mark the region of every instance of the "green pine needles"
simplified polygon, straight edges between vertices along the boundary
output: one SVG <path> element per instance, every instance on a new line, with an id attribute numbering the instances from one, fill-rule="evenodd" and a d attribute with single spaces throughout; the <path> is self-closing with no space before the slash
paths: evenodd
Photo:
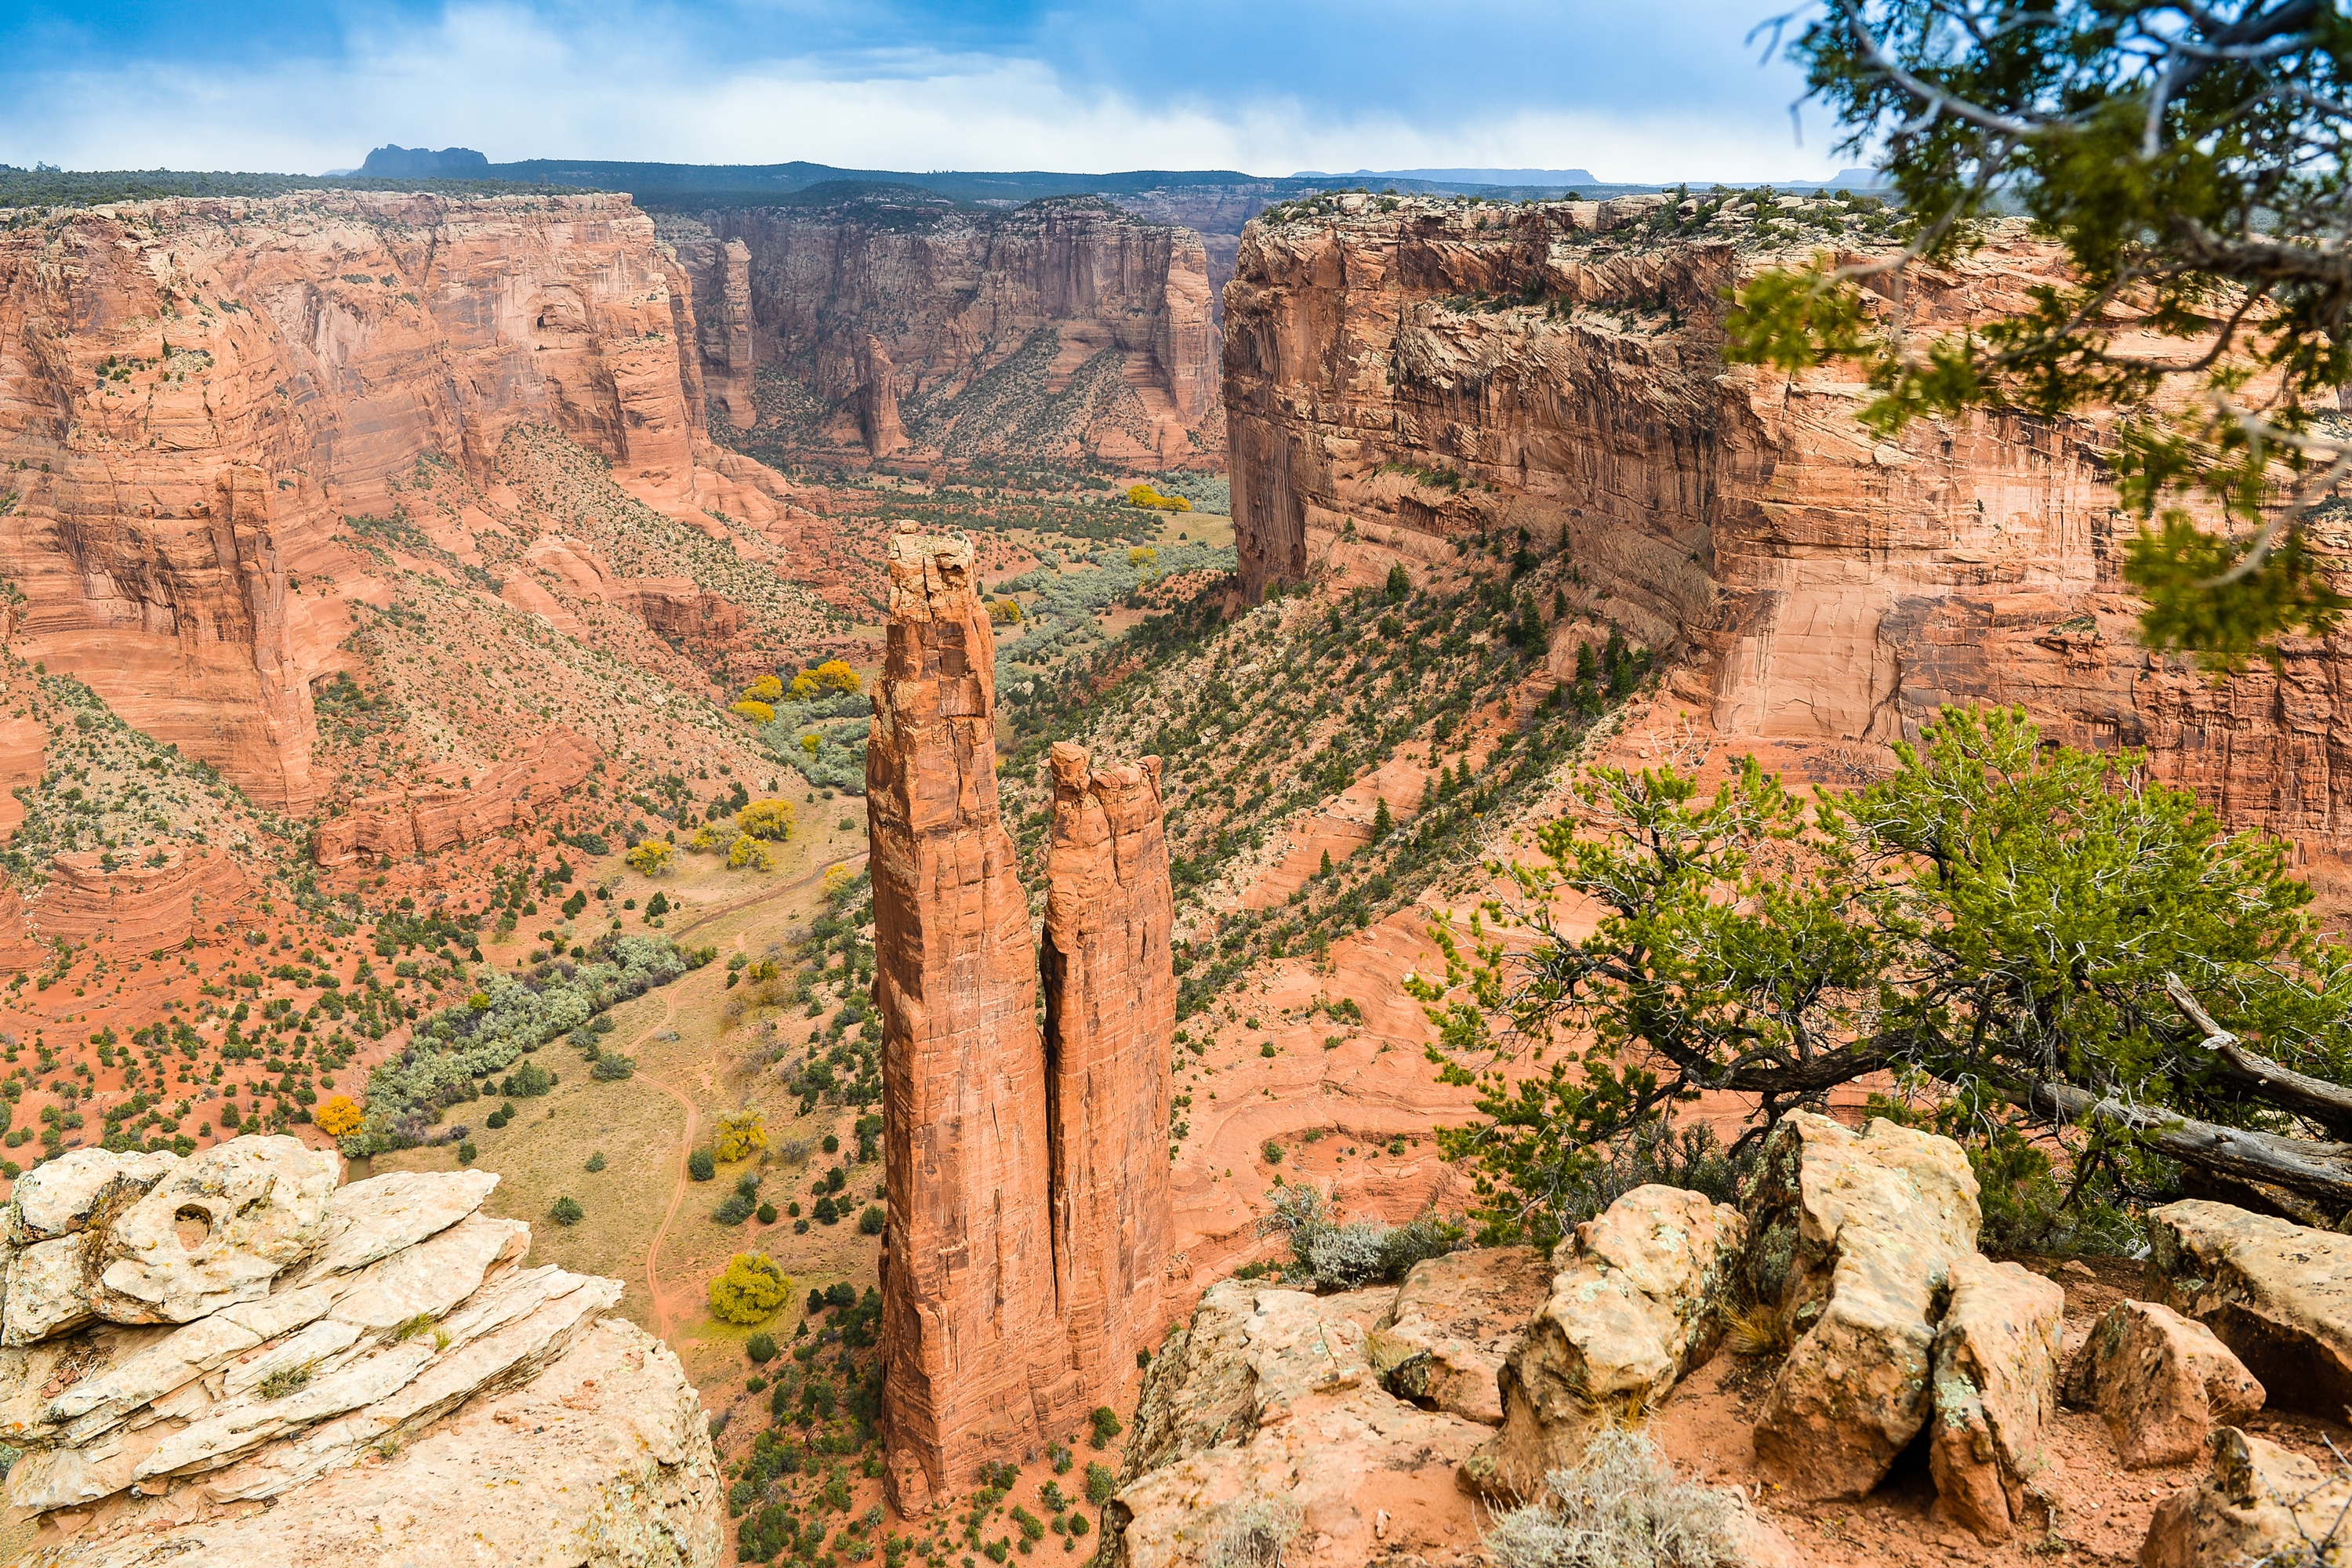
<path id="1" fill-rule="evenodd" d="M 1953 1133 L 1982 1145 L 2021 1129 L 2061 1131 L 2074 1155 L 2077 1191 L 2131 1200 L 2162 1189 L 2170 1165 L 2209 1143 L 2227 1152 L 2208 1175 L 2282 1183 L 2332 1214 L 2352 1205 L 2352 1166 L 2294 1135 L 2351 1117 L 2352 1068 L 2352 953 L 2321 938 L 2284 842 L 2256 832 L 2231 833 L 2190 795 L 2147 779 L 2136 756 L 2051 746 L 2021 713 L 1948 709 L 1916 745 L 1896 745 L 1895 772 L 1863 790 L 1796 795 L 1749 760 L 1710 793 L 1679 769 L 1594 769 L 1580 784 L 1581 812 L 1541 830 L 1542 863 L 1513 868 L 1518 896 L 1475 913 L 1466 932 L 1436 925 L 1447 973 L 1410 982 L 1442 1034 L 1430 1054 L 1446 1080 L 1476 1087 L 1478 1121 L 1441 1133 L 1442 1146 L 1478 1166 L 1479 1221 L 1488 1237 L 1555 1242 L 1609 1161 L 1655 1144 L 1675 1104 L 1708 1089 L 1748 1097 L 1755 1127 L 1860 1078 L 1892 1073 Z M 2313 1085 L 2303 1102 L 2284 1102 L 2240 1058 L 2250 1052 L 2294 1068 Z M 2238 1043 L 2221 1050 L 2167 990 L 2175 975 Z M 1507 958 L 1498 925 L 1524 926 L 1533 944 Z M 2206 1133 L 2166 1141 L 2185 1121 Z"/>

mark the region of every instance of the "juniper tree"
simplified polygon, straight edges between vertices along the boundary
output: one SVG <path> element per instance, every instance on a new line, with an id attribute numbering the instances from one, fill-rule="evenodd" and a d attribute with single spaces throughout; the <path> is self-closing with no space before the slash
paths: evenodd
<path id="1" fill-rule="evenodd" d="M 1857 1080 L 1890 1073 L 1924 1089 L 1946 1129 L 1985 1142 L 2031 1128 L 2065 1129 L 2078 1157 L 2128 1187 L 2149 1180 L 2150 1155 L 2194 1165 L 2206 1179 L 2333 1219 L 2352 1208 L 2352 1153 L 2308 1136 L 2352 1137 L 2352 953 L 2323 939 L 2290 868 L 2291 845 L 2258 832 L 2230 833 L 2190 795 L 2147 779 L 2136 756 L 2047 746 L 2021 714 L 1947 710 L 1886 779 L 1858 791 L 1794 795 L 1749 759 L 1710 795 L 1679 769 L 1593 769 L 1579 786 L 1585 811 L 1539 831 L 1542 863 L 1514 867 L 1517 898 L 1486 905 L 1463 935 L 1440 923 L 1445 975 L 1412 982 L 1441 1031 L 1432 1054 L 1447 1081 L 1476 1087 L 1477 1121 L 1441 1135 L 1450 1153 L 1475 1157 L 1489 1231 L 1556 1238 L 1565 1201 L 1616 1148 L 1656 1137 L 1672 1104 L 1708 1089 L 1747 1098 L 1752 1138 L 1782 1113 Z M 1523 923 L 1535 941 L 1511 958 L 1487 921 Z M 1600 908 L 1589 934 L 1574 935 L 1568 909 Z"/>

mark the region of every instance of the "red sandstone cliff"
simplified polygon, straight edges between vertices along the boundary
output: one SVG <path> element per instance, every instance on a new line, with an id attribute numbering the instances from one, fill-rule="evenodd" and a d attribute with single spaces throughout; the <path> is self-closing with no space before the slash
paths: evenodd
<path id="1" fill-rule="evenodd" d="M 425 784 L 363 797 L 312 831 L 310 845 L 313 860 L 322 866 L 344 866 L 364 858 L 386 858 L 433 853 L 458 844 L 475 843 L 509 827 L 535 823 L 541 812 L 587 776 L 595 760 L 595 749 L 581 737 L 558 731 L 533 748 L 530 754 L 497 766 L 466 787 Z"/>
<path id="2" fill-rule="evenodd" d="M 1161 1280 L 1170 1248 L 1170 1163 L 1167 1157 L 1176 995 L 1170 943 L 1174 914 L 1156 757 L 1096 773 L 1084 748 L 1065 742 L 1051 748 L 1055 792 L 1048 899 L 1041 955 L 1045 996 L 1048 1119 L 1052 1144 L 1055 1268 L 1071 1362 L 1087 1389 L 1116 1390 L 1159 1336 Z"/>
<path id="3" fill-rule="evenodd" d="M 1144 222 L 1093 198 L 1057 199 L 1007 212 L 963 207 L 912 193 L 832 205 L 715 211 L 664 224 L 707 321 L 736 320 L 735 247 L 748 247 L 748 336 L 710 326 L 702 338 L 703 373 L 711 385 L 749 386 L 739 367 L 743 351 L 793 389 L 760 435 L 783 453 L 891 455 L 924 461 L 1010 455 L 1067 458 L 1087 454 L 1141 466 L 1217 466 L 1222 457 L 1207 252 L 1191 230 Z"/>
<path id="4" fill-rule="evenodd" d="M 2137 644 L 2137 606 L 2118 577 L 2124 537 L 2095 423 L 1997 414 L 1916 423 L 1898 443 L 1877 443 L 1853 417 L 1867 391 L 1835 365 L 1788 382 L 1722 363 L 1723 295 L 1748 268 L 1801 258 L 1825 236 L 1779 248 L 1727 222 L 1684 239 L 1643 233 L 1618 203 L 1496 210 L 1411 202 L 1391 215 L 1370 210 L 1251 226 L 1229 291 L 1223 359 L 1236 532 L 1251 592 L 1309 570 L 1310 543 L 1348 528 L 1412 551 L 1494 530 L 1524 530 L 1547 545 L 1566 538 L 1601 616 L 1688 656 L 1677 689 L 1731 736 L 1884 740 L 1909 731 L 1949 700 L 2022 704 L 2070 744 L 2146 746 L 2160 776 L 2195 788 L 2233 819 L 2324 842 L 2352 836 L 2352 701 L 2340 695 L 2352 656 L 2346 638 L 2293 644 L 2280 673 L 2263 668 L 2218 687 Z M 1916 320 L 1937 331 L 2019 301 L 2058 259 L 2013 227 L 1951 271 L 1923 276 L 1910 301 Z"/>
<path id="5" fill-rule="evenodd" d="M 706 527 L 705 505 L 756 519 L 781 488 L 759 465 L 711 447 L 702 426 L 702 363 L 686 276 L 626 196 L 453 198 L 327 192 L 269 200 L 176 200 L 48 215 L 0 234 L 0 572 L 26 596 L 15 651 L 85 678 L 132 725 L 218 765 L 264 805 L 303 812 L 329 791 L 313 771 L 312 679 L 333 668 L 375 565 L 334 537 L 341 518 L 394 514 L 394 481 L 424 455 L 449 458 L 488 487 L 503 436 L 517 425 L 551 425 L 611 461 L 614 480 L 669 514 Z M 296 578 L 347 585 L 323 595 L 293 591 Z"/>
<path id="6" fill-rule="evenodd" d="M 1060 1387 L 1050 1230 L 1045 1053 L 1035 1022 L 1037 968 L 1013 842 L 999 816 L 993 740 L 992 634 L 973 582 L 969 542 L 923 536 L 909 523 L 891 542 L 892 616 L 867 758 L 877 963 L 875 995 L 884 1028 L 885 1142 L 888 1214 L 883 1272 L 884 1435 L 893 1501 L 911 1513 L 961 1491 L 980 1460 L 1038 1448 L 1078 1414 L 1073 1391 Z"/>

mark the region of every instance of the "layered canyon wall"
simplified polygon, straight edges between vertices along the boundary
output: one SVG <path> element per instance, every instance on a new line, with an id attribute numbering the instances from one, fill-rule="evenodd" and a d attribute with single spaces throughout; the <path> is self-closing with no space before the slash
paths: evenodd
<path id="1" fill-rule="evenodd" d="M 741 448 L 777 460 L 965 462 L 992 458 L 1095 459 L 1132 468 L 1217 467 L 1223 452 L 1208 257 L 1198 236 L 1179 226 L 1147 223 L 1094 198 L 1061 198 L 1007 211 L 965 206 L 908 190 L 829 204 L 718 210 L 664 222 L 663 230 L 693 281 L 703 377 L 737 427 Z"/>
<path id="2" fill-rule="evenodd" d="M 882 1264 L 883 1436 L 891 1499 L 903 1512 L 920 1512 L 961 1492 L 981 1462 L 1031 1455 L 1076 1430 L 1092 1407 L 1110 1402 L 1154 1329 L 1169 1228 L 1166 1135 L 1174 1009 L 1170 884 L 1155 765 L 1093 772 L 1083 750 L 1056 748 L 1058 799 L 1044 973 L 1045 1032 L 1038 1031 L 1039 964 L 1013 841 L 1000 816 L 994 752 L 993 641 L 967 540 L 929 537 L 908 523 L 891 541 L 892 616 L 868 752 L 868 808 L 874 889 L 877 1005 L 883 1024 L 887 1219 Z"/>
<path id="3" fill-rule="evenodd" d="M 337 664 L 353 596 L 367 597 L 380 569 L 336 531 L 347 518 L 402 520 L 399 476 L 424 456 L 451 462 L 491 488 L 501 439 L 518 425 L 551 426 L 604 458 L 636 496 L 700 526 L 705 506 L 757 510 L 751 490 L 776 488 L 756 465 L 712 447 L 705 433 L 699 337 L 686 275 L 626 195 L 453 199 L 422 195 L 320 193 L 268 200 L 174 200 L 20 216 L 0 232 L 0 574 L 23 597 L 14 651 L 83 679 L 135 727 L 216 765 L 263 805 L 300 814 L 326 793 L 312 766 L 312 679 Z"/>
<path id="4" fill-rule="evenodd" d="M 2145 747 L 2159 777 L 2194 788 L 2230 817 L 2319 844 L 2352 836 L 2352 642 L 2294 641 L 2283 663 L 2218 684 L 2141 646 L 2120 563 L 2133 523 L 2116 510 L 2098 420 L 2050 421 L 2003 412 L 1914 423 L 1898 441 L 1878 441 L 1853 418 L 1868 391 L 1837 365 L 1790 379 L 1723 363 L 1726 292 L 1752 269 L 1851 244 L 1852 209 L 1787 201 L 1778 213 L 1677 214 L 1656 198 L 1507 208 L 1349 197 L 1314 218 L 1252 226 L 1227 295 L 1223 363 L 1236 531 L 1248 590 L 1307 575 L 1321 548 L 1349 530 L 1426 555 L 1472 537 L 1521 530 L 1545 549 L 1564 542 L 1590 587 L 1588 613 L 1683 657 L 1675 689 L 1730 737 L 1878 742 L 1913 732 L 1949 700 L 2020 704 L 2072 745 Z M 2020 304 L 2060 258 L 2011 225 L 1948 271 L 1924 271 L 1906 301 L 1915 327 L 1934 333 Z M 2352 534 L 2323 527 L 2323 551 L 2352 550 Z"/>

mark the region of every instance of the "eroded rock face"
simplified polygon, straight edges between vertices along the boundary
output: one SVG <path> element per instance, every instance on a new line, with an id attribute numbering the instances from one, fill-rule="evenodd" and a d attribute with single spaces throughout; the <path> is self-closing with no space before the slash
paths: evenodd
<path id="1" fill-rule="evenodd" d="M 2150 1280 L 2162 1286 L 2168 1304 L 2210 1327 L 2267 1391 L 2271 1404 L 2336 1418 L 2352 1401 L 2352 1237 L 2309 1228 L 2210 1201 L 2190 1200 L 2162 1206 L 2150 1214 Z"/>
<path id="2" fill-rule="evenodd" d="M 693 283 L 698 316 L 707 322 L 700 353 L 705 380 L 725 391 L 733 424 L 748 425 L 749 359 L 835 413 L 803 439 L 829 453 L 857 447 L 872 457 L 901 452 L 917 460 L 1013 453 L 1060 457 L 1089 452 L 1116 462 L 1214 463 L 1219 451 L 1218 384 L 1207 253 L 1191 230 L 1146 222 L 1092 198 L 1058 200 L 998 214 L 914 199 L 708 212 L 663 225 Z M 734 253 L 747 256 L 740 307 Z M 749 329 L 739 337 L 731 324 L 744 310 Z"/>
<path id="3" fill-rule="evenodd" d="M 1227 1538 L 1257 1526 L 1286 1532 L 1280 1562 L 1319 1568 L 1356 1568 L 1374 1561 L 1408 1561 L 1476 1539 L 1473 1501 L 1454 1484 L 1454 1468 L 1488 1436 L 1490 1428 L 1446 1411 L 1423 1410 L 1389 1392 L 1370 1357 L 1370 1326 L 1394 1309 L 1396 1292 L 1383 1289 L 1318 1297 L 1226 1280 L 1210 1288 L 1187 1328 L 1176 1331 L 1151 1364 L 1126 1458 L 1129 1479 L 1102 1513 L 1108 1563 L 1121 1568 L 1174 1568 L 1209 1561 Z"/>
<path id="4" fill-rule="evenodd" d="M 2281 661 L 2218 683 L 2141 646 L 2118 564 L 2131 523 L 2114 505 L 2102 423 L 1984 412 L 1877 439 L 1853 418 L 1869 392 L 1843 366 L 1786 378 L 1723 363 L 1725 300 L 1757 268 L 1803 263 L 1806 254 L 1749 240 L 1627 236 L 1622 218 L 1556 202 L 1507 213 L 1406 202 L 1402 209 L 1250 226 L 1224 297 L 1223 366 L 1235 532 L 1248 591 L 1307 574 L 1310 534 L 1402 540 L 1401 549 L 1523 529 L 1544 547 L 1563 540 L 1592 596 L 1583 613 L 1691 658 L 1677 688 L 1725 735 L 1882 742 L 1912 731 L 1948 700 L 2023 706 L 2055 741 L 2087 749 L 2144 748 L 2153 772 L 2226 814 L 2309 842 L 2352 836 L 2352 748 L 2346 742 L 2342 637 L 2290 642 Z M 2028 288 L 2057 279 L 2060 254 L 2011 224 L 1961 263 L 1906 282 L 1909 317 L 1949 331 L 2023 304 Z M 2337 530 L 2321 546 L 2334 560 L 2352 541 Z M 1502 308 L 1453 308 L 1475 294 Z"/>
<path id="5" fill-rule="evenodd" d="M 1045 1050 L 1034 1017 L 1038 970 L 1013 842 L 999 816 L 993 739 L 992 634 L 972 581 L 970 542 L 923 534 L 908 524 L 891 541 L 892 616 L 868 752 L 867 787 L 876 928 L 876 997 L 883 1026 L 888 1222 L 882 1287 L 885 1375 L 881 1424 L 896 1505 L 910 1513 L 954 1492 L 982 1458 L 1058 1437 L 1076 1395 L 1075 1380 L 1065 1379 L 1048 1201 L 1050 1160 Z"/>
<path id="6" fill-rule="evenodd" d="M 478 1552 L 496 1561 L 616 1568 L 707 1568 L 721 1561 L 723 1479 L 710 1449 L 699 1402 L 669 1349 L 624 1319 L 604 1318 L 520 1389 L 481 1395 L 408 1446 L 374 1450 L 266 1509 L 249 1505 L 192 1522 L 176 1520 L 173 1500 L 131 1500 L 62 1542 L 42 1544 L 25 1562 L 45 1568 L 123 1568 L 166 1559 L 208 1568 L 266 1563 L 315 1568 L 361 1562 L 447 1563 Z M 484 1485 L 499 1489 L 486 1504 Z"/>
<path id="7" fill-rule="evenodd" d="M 98 1323 L 48 1328 L 6 1312 L 7 1349 L 0 1349 L 0 1439 L 25 1451 L 7 1474 L 8 1501 L 44 1521 L 31 1561 L 57 1566 L 181 1560 L 205 1563 L 470 1560 L 487 1542 L 520 1562 L 710 1565 L 719 1558 L 719 1475 L 698 1399 L 668 1350 L 628 1324 L 603 1319 L 620 1296 L 619 1282 L 521 1266 L 529 1226 L 478 1212 L 497 1178 L 479 1173 L 383 1176 L 335 1189 L 341 1162 L 287 1138 L 238 1138 L 164 1170 L 129 1206 L 89 1206 L 77 1230 L 32 1247 L 71 1246 L 114 1262 L 91 1295 Z M 53 1224 L 90 1182 L 82 1169 L 33 1186 L 32 1218 Z"/>
<path id="8" fill-rule="evenodd" d="M 220 768 L 264 806 L 304 815 L 330 788 L 312 770 L 313 679 L 339 667 L 353 621 L 343 595 L 364 596 L 377 562 L 349 541 L 345 516 L 390 517 L 400 501 L 387 483 L 432 453 L 490 482 L 501 438 L 518 423 L 552 424 L 694 515 L 720 497 L 705 426 L 687 279 L 626 195 L 464 198 L 335 191 L 271 200 L 190 198 L 49 215 L 0 235 L 0 449 L 16 499 L 0 533 L 0 573 L 26 595 L 14 651 L 83 679 L 129 723 Z"/>
<path id="9" fill-rule="evenodd" d="M 1055 747 L 1056 806 L 1044 965 L 1046 1031 L 1036 1028 L 1039 965 L 1011 841 L 999 815 L 993 742 L 992 633 L 974 584 L 970 541 L 929 536 L 909 522 L 891 541 L 892 622 L 868 750 L 868 803 L 876 908 L 877 1001 L 883 1023 L 888 1218 L 883 1272 L 883 1430 L 892 1500 L 910 1514 L 952 1496 L 981 1461 L 1036 1452 L 1114 1397 L 1156 1328 L 1169 1222 L 1165 1146 L 1175 993 L 1170 945 L 1172 903 L 1154 762 L 1096 772 L 1078 747 Z"/>
<path id="10" fill-rule="evenodd" d="M 1720 1331 L 1720 1312 L 1747 1231 L 1740 1214 L 1689 1190 L 1654 1184 L 1637 1188 L 1576 1229 L 1572 1251 L 1498 1378 L 1503 1429 L 1464 1474 L 1478 1489 L 1522 1498 L 1538 1494 L 1546 1472 L 1572 1464 L 1580 1450 L 1580 1437 L 1598 1415 L 1634 1414 L 1651 1409 L 1711 1348 Z"/>
<path id="11" fill-rule="evenodd" d="M 2038 1507 L 2031 1487 L 2050 1461 L 2046 1442 L 2056 1413 L 2064 1300 L 2063 1288 L 2012 1263 L 1992 1263 L 1972 1253 L 1954 1259 L 1949 1275 L 1950 1297 L 1936 1336 L 1930 1468 L 1943 1511 L 1988 1542 L 2007 1541 Z"/>
<path id="12" fill-rule="evenodd" d="M 2139 1554 L 2140 1568 L 2203 1568 L 2214 1564 L 2327 1562 L 2311 1552 L 2314 1544 L 2334 1537 L 2341 1544 L 2340 1524 L 2352 1500 L 2352 1473 L 2326 1474 L 2315 1461 L 2231 1426 L 2212 1434 L 2209 1471 L 2198 1485 L 2181 1489 L 2160 1505 Z"/>
<path id="13" fill-rule="evenodd" d="M 315 864 L 331 867 L 350 865 L 363 858 L 391 859 L 434 853 L 458 844 L 478 842 L 507 828 L 529 825 L 587 776 L 596 760 L 595 747 L 580 736 L 560 730 L 544 738 L 523 756 L 495 765 L 465 789 L 423 783 L 356 799 L 347 810 L 313 828 L 310 846 Z"/>
<path id="14" fill-rule="evenodd" d="M 1155 758 L 1096 772 L 1086 750 L 1065 742 L 1053 746 L 1054 814 L 1041 959 L 1045 1006 L 1046 1088 L 1052 1156 L 1053 1250 L 1058 1299 L 1074 1364 L 1087 1388 L 1114 1389 L 1160 1333 L 1160 1290 L 1170 1243 L 1168 1133 L 1176 997 L 1171 945 L 1173 904 Z"/>
<path id="15" fill-rule="evenodd" d="M 1767 1272 L 1783 1277 L 1776 1295 L 1801 1334 L 1767 1398 L 1755 1430 L 1756 1452 L 1766 1472 L 1795 1497 L 1811 1500 L 1861 1496 L 1874 1487 L 1928 1418 L 1939 1312 L 1956 1263 L 1973 1257 L 1979 1221 L 1977 1182 L 1962 1151 L 1952 1141 L 1874 1120 L 1860 1136 L 1822 1115 L 1796 1111 L 1779 1123 L 1754 1188 L 1742 1195 L 1756 1231 L 1755 1247 L 1775 1259 Z"/>
<path id="16" fill-rule="evenodd" d="M 2235 1425 L 2263 1407 L 2266 1391 L 2209 1328 L 2157 1302 L 2125 1301 L 2109 1310 L 2077 1349 L 2068 1369 L 2063 1394 L 2068 1404 L 2099 1410 L 2119 1458 L 2127 1469 L 2186 1463 L 2204 1452 L 2216 1426 Z"/>
<path id="17" fill-rule="evenodd" d="M 1412 1267 L 1370 1339 L 1370 1353 L 1390 1391 L 1409 1400 L 1492 1426 L 1502 1424 L 1504 1412 L 1499 1379 L 1503 1367 L 1518 1348 L 1532 1314 L 1542 1305 L 1553 1273 L 1534 1247 L 1518 1247 L 1465 1251 L 1425 1260 Z"/>

